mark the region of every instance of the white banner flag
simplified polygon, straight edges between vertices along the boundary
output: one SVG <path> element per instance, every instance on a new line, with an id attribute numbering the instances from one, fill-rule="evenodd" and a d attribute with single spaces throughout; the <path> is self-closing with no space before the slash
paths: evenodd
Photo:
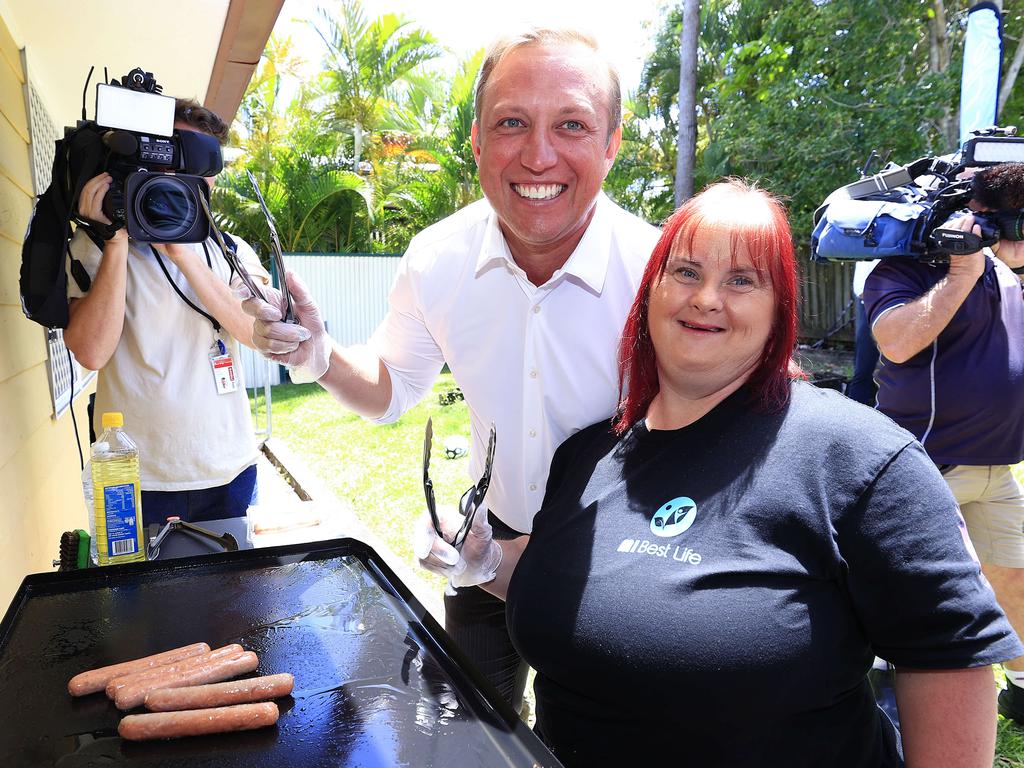
<path id="1" fill-rule="evenodd" d="M 994 2 L 978 2 L 969 10 L 966 30 L 961 87 L 960 128 L 960 145 L 971 136 L 971 131 L 996 125 L 1002 51 L 1002 38 L 1001 17 Z"/>

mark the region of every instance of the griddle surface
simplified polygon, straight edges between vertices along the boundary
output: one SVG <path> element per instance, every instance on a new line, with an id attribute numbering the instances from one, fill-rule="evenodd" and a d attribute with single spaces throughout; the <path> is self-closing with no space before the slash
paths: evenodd
<path id="1" fill-rule="evenodd" d="M 368 547 L 341 539 L 317 550 L 285 547 L 61 574 L 43 574 L 27 578 L 0 628 L 0 765 L 9 766 L 275 766 L 508 766 L 558 765 L 534 736 L 465 664 L 447 637 Z M 101 692 L 74 700 L 67 692 L 66 682 L 78 672 L 200 641 L 216 646 L 236 642 L 259 654 L 257 675 L 291 672 L 296 678 L 294 695 L 278 701 L 282 714 L 277 726 L 253 732 L 144 743 L 124 742 L 115 731 L 122 715 Z"/>

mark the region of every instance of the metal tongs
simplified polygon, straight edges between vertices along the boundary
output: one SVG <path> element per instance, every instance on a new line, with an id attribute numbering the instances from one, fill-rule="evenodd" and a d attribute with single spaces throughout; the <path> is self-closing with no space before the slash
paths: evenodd
<path id="1" fill-rule="evenodd" d="M 429 475 L 429 465 L 433 435 L 432 419 L 428 418 L 425 430 L 423 469 L 423 485 L 428 511 L 437 536 L 452 545 L 456 550 L 461 550 L 470 529 L 475 513 L 482 503 L 488 489 L 493 465 L 496 441 L 496 433 L 495 424 L 491 424 L 487 451 L 483 473 L 479 481 L 464 492 L 459 503 L 459 510 L 465 519 L 451 541 L 444 536 L 437 513 L 432 481 Z"/>
<path id="2" fill-rule="evenodd" d="M 287 280 L 282 250 L 278 233 L 272 216 L 267 206 L 256 179 L 252 172 L 247 170 L 247 175 L 256 195 L 266 220 L 270 232 L 274 263 L 280 280 L 281 290 L 285 300 L 285 306 L 284 321 L 290 323 L 297 323 L 293 310 L 292 299 L 287 284 Z"/>
<path id="3" fill-rule="evenodd" d="M 266 298 L 238 257 L 235 249 L 227 246 L 221 233 L 214 220 L 209 204 L 202 193 L 199 197 L 201 205 L 208 220 L 216 241 L 229 265 L 239 276 L 243 283 L 253 296 L 265 302 Z"/>
<path id="4" fill-rule="evenodd" d="M 157 535 L 151 539 L 148 548 L 148 559 L 152 560 L 158 557 L 161 545 L 168 535 L 175 530 L 181 529 L 199 536 L 204 537 L 219 543 L 225 551 L 238 551 L 238 545 L 234 536 L 226 532 L 222 535 L 218 535 L 211 531 L 186 521 L 182 521 L 178 516 L 167 517 L 167 522 Z"/>

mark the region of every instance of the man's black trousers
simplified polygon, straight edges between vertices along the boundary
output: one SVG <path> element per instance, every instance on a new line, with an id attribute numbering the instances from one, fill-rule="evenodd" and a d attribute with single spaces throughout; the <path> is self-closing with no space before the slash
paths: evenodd
<path id="1" fill-rule="evenodd" d="M 486 679 L 492 683 L 501 695 L 518 713 L 521 709 L 528 668 L 511 643 L 505 618 L 505 602 L 478 587 L 466 587 L 447 591 L 444 597 L 446 630 L 456 643 L 477 666 Z M 506 540 L 524 535 L 508 527 L 489 512 L 489 519 L 495 539 Z"/>

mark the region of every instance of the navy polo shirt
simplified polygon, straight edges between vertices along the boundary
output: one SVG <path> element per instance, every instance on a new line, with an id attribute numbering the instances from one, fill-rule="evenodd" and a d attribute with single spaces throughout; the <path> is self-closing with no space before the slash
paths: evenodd
<path id="1" fill-rule="evenodd" d="M 935 342 L 904 363 L 898 364 L 883 358 L 876 374 L 879 409 L 916 436 L 937 464 L 993 465 L 1016 463 L 1024 459 L 1024 302 L 1020 280 L 1000 261 L 990 255 L 982 277 Z M 889 258 L 881 261 L 868 277 L 863 297 L 872 325 L 885 311 L 914 301 L 946 276 L 948 266 L 924 264 L 913 259 Z"/>

